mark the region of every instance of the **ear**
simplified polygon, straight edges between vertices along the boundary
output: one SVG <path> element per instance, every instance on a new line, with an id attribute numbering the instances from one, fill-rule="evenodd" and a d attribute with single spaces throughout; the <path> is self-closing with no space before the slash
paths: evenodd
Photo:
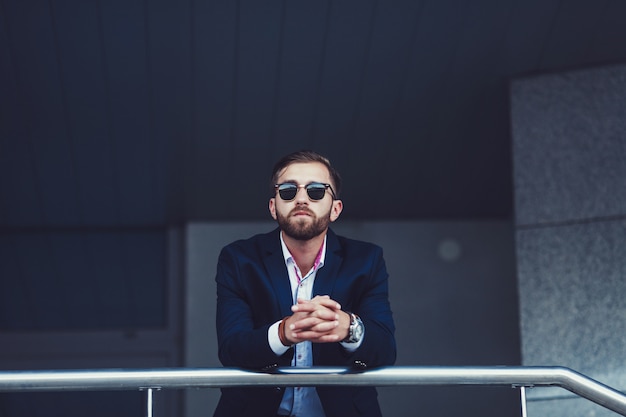
<path id="1" fill-rule="evenodd" d="M 341 200 L 334 200 L 332 204 L 330 215 L 330 221 L 333 222 L 338 218 L 341 213 L 343 208 L 343 204 Z"/>
<path id="2" fill-rule="evenodd" d="M 268 207 L 271 215 L 274 220 L 277 220 L 276 212 L 276 208 L 275 203 L 276 205 L 276 199 L 274 198 L 270 198 Z"/>

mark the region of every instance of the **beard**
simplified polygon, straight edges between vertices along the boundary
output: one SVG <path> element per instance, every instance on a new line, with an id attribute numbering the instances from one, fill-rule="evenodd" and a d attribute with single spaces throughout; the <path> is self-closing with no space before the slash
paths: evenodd
<path id="1" fill-rule="evenodd" d="M 328 214 L 320 217 L 315 216 L 312 212 L 308 211 L 311 217 L 306 218 L 296 218 L 290 215 L 286 217 L 281 214 L 277 211 L 276 214 L 279 226 L 286 235 L 296 240 L 307 241 L 322 234 L 327 229 L 330 222 L 330 209 Z M 294 210 L 303 210 L 300 208 L 295 208 Z"/>

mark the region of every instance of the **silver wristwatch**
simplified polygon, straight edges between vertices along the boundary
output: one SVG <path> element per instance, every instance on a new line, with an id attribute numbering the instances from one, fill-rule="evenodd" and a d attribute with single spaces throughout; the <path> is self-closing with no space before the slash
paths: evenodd
<path id="1" fill-rule="evenodd" d="M 363 336 L 364 330 L 364 326 L 362 321 L 359 316 L 353 313 L 348 312 L 351 318 L 348 335 L 342 342 L 349 343 L 355 343 L 360 341 Z"/>

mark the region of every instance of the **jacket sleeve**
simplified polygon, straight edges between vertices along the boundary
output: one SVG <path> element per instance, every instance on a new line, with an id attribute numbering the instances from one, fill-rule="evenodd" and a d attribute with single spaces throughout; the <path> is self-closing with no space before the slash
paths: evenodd
<path id="1" fill-rule="evenodd" d="M 273 312 L 268 299 L 271 295 L 271 288 L 264 287 L 259 279 L 253 279 L 255 275 L 254 269 L 246 268 L 246 275 L 242 274 L 242 261 L 245 262 L 245 257 L 229 246 L 223 249 L 218 260 L 216 280 L 217 286 L 217 307 L 216 322 L 218 341 L 218 353 L 221 363 L 227 367 L 239 367 L 253 369 L 269 369 L 276 366 L 289 366 L 294 349 L 290 349 L 284 354 L 278 357 L 270 348 L 267 335 L 269 327 L 280 318 L 277 312 Z"/>
<path id="2" fill-rule="evenodd" d="M 382 249 L 376 246 L 372 254 L 367 258 L 371 263 L 368 273 L 361 286 L 354 291 L 357 295 L 350 307 L 351 311 L 359 316 L 364 323 L 365 333 L 361 346 L 355 351 L 351 353 L 346 352 L 351 362 L 355 363 L 359 366 L 376 367 L 394 365 L 396 358 L 396 346 L 394 334 L 395 328 L 388 293 L 388 275 L 382 253 Z"/>
<path id="3" fill-rule="evenodd" d="M 338 272 L 338 279 L 331 297 L 340 302 L 344 311 L 357 314 L 363 322 L 365 329 L 364 339 L 356 351 L 351 352 L 343 348 L 340 343 L 330 344 L 326 346 L 319 346 L 319 357 L 317 363 L 340 366 L 372 367 L 389 366 L 395 363 L 396 357 L 395 328 L 388 293 L 388 276 L 381 248 L 377 246 L 368 244 L 364 245 L 351 245 L 346 254 L 346 258 L 350 262 L 343 262 L 342 266 Z"/>

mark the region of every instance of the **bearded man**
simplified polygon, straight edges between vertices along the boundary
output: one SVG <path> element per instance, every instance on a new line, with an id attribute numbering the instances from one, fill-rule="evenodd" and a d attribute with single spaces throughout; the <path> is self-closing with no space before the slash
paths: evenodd
<path id="1" fill-rule="evenodd" d="M 266 371 L 281 367 L 333 366 L 367 368 L 392 365 L 396 359 L 395 330 L 388 297 L 388 276 L 381 248 L 375 245 L 338 236 L 329 228 L 329 224 L 337 220 L 343 210 L 343 203 L 339 198 L 341 178 L 328 159 L 313 151 L 300 151 L 285 156 L 276 164 L 272 173 L 269 212 L 279 225 L 274 231 L 230 244 L 221 250 L 217 268 L 217 329 L 220 361 L 224 366 Z M 318 417 L 381 416 L 375 387 L 323 386 L 315 387 L 224 388 L 214 416 L 283 416 Z"/>

